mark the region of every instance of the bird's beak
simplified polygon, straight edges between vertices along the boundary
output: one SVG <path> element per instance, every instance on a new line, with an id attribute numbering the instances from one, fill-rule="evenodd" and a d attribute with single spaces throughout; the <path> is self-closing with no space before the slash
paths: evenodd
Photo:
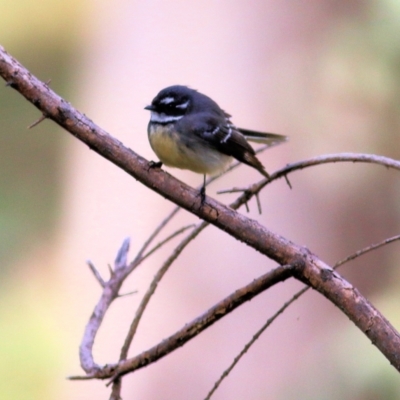
<path id="1" fill-rule="evenodd" d="M 153 105 L 149 105 L 143 108 L 146 110 L 153 111 L 155 110 L 155 109 Z"/>

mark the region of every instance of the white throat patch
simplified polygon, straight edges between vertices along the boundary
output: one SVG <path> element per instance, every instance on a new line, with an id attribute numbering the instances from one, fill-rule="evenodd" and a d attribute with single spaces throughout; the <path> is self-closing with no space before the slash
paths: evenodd
<path id="1" fill-rule="evenodd" d="M 179 120 L 184 116 L 182 115 L 175 116 L 167 115 L 164 113 L 160 113 L 153 111 L 151 111 L 151 116 L 150 120 L 151 122 L 165 124 L 171 123 Z"/>

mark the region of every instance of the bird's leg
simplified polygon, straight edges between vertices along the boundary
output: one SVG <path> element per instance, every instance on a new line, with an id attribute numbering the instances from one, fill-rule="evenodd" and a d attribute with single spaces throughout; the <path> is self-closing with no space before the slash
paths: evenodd
<path id="1" fill-rule="evenodd" d="M 201 187 L 200 191 L 201 205 L 203 205 L 205 201 L 206 193 L 206 175 L 204 174 L 203 186 Z"/>

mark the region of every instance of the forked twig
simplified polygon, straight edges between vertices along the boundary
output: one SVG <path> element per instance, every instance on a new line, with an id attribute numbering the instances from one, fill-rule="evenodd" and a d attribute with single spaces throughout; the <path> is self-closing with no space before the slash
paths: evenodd
<path id="1" fill-rule="evenodd" d="M 123 283 L 135 267 L 141 263 L 143 259 L 153 253 L 179 234 L 185 231 L 189 227 L 184 227 L 173 233 L 153 248 L 147 255 L 143 256 L 134 263 L 128 264 L 127 260 L 130 242 L 129 238 L 125 239 L 118 252 L 114 262 L 114 267 L 109 266 L 110 274 L 109 280 L 105 281 L 95 267 L 92 262 L 88 261 L 89 266 L 97 281 L 99 282 L 103 289 L 101 296 L 85 328 L 84 334 L 81 342 L 79 354 L 82 368 L 90 375 L 95 374 L 102 368 L 95 363 L 92 352 L 95 338 L 107 311 L 112 302 L 117 298 L 123 296 L 119 292 Z M 157 235 L 170 219 L 166 218 L 156 229 Z M 153 233 L 150 237 L 152 240 L 147 240 L 146 245 L 139 251 L 143 253 L 156 235 Z M 170 217 L 176 214 L 175 210 L 168 216 Z"/>
<path id="2" fill-rule="evenodd" d="M 296 293 L 275 312 L 266 322 L 253 336 L 251 340 L 246 344 L 226 370 L 222 373 L 220 377 L 214 384 L 212 388 L 205 398 L 204 400 L 210 400 L 212 396 L 225 378 L 227 378 L 230 373 L 239 361 L 267 328 L 293 303 L 312 287 L 306 286 Z M 400 235 L 398 235 L 388 238 L 376 244 L 373 244 L 362 249 L 336 263 L 333 268 L 336 269 L 348 262 L 353 260 L 369 252 L 377 249 L 400 239 Z"/>

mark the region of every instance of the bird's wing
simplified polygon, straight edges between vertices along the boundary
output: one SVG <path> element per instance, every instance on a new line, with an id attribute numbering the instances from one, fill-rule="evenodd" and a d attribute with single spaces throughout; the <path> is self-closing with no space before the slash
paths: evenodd
<path id="1" fill-rule="evenodd" d="M 232 156 L 239 161 L 251 166 L 258 170 L 262 175 L 268 176 L 263 166 L 256 156 L 254 150 L 248 142 L 243 134 L 226 118 L 222 118 L 211 115 L 197 115 L 193 117 L 187 116 L 179 121 L 180 129 L 195 135 L 199 138 L 203 139 L 204 143 L 226 155 Z"/>

